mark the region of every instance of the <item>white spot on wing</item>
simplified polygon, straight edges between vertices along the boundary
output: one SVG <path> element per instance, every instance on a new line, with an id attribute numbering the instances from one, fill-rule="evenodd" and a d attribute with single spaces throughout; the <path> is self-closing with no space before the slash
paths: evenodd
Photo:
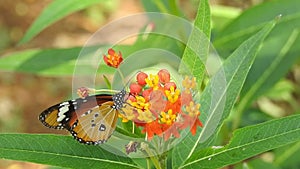
<path id="1" fill-rule="evenodd" d="M 65 113 L 69 110 L 68 106 L 64 106 L 60 108 L 59 111 L 58 115 L 57 122 L 61 122 L 66 116 Z"/>

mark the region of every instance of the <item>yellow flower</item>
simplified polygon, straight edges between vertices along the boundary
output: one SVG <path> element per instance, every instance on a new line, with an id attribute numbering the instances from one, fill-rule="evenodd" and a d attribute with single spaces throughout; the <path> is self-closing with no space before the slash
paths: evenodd
<path id="1" fill-rule="evenodd" d="M 138 118 L 137 116 L 138 120 L 148 123 L 153 121 L 154 119 L 152 113 L 148 110 L 143 111 L 143 110 L 138 109 Z"/>
<path id="2" fill-rule="evenodd" d="M 176 115 L 172 113 L 172 109 L 169 109 L 167 113 L 163 112 L 162 111 L 160 115 L 161 115 L 160 121 L 163 123 L 168 124 L 166 125 L 171 125 L 176 119 Z"/>
<path id="3" fill-rule="evenodd" d="M 128 122 L 129 120 L 133 120 L 135 117 L 133 109 L 129 106 L 128 105 L 124 105 L 126 106 L 122 108 L 122 110 L 118 115 L 121 119 L 122 117 L 122 122 Z"/>
<path id="4" fill-rule="evenodd" d="M 199 103 L 195 105 L 195 104 L 192 100 L 187 107 L 186 105 L 186 110 L 189 114 L 189 116 L 194 117 L 200 115 L 200 113 L 199 108 L 200 110 L 200 104 Z"/>
<path id="5" fill-rule="evenodd" d="M 148 78 L 145 79 L 145 81 L 149 86 L 153 88 L 153 90 L 157 90 L 158 88 L 159 80 L 159 76 L 157 75 L 150 74 Z"/>
<path id="6" fill-rule="evenodd" d="M 178 99 L 180 94 L 180 90 L 178 89 L 175 90 L 173 85 L 172 87 L 171 85 L 170 90 L 165 90 L 165 93 L 168 99 L 171 103 L 175 103 Z"/>
<path id="7" fill-rule="evenodd" d="M 144 97 L 140 96 L 135 96 L 136 100 L 135 102 L 129 100 L 129 103 L 134 107 L 138 109 L 147 110 L 149 110 L 150 103 L 149 105 L 148 101 L 147 103 Z"/>
<path id="8" fill-rule="evenodd" d="M 187 89 L 187 91 L 190 89 L 192 89 L 196 87 L 196 79 L 194 76 L 191 80 L 188 76 L 185 76 L 185 78 L 182 82 L 183 87 Z"/>

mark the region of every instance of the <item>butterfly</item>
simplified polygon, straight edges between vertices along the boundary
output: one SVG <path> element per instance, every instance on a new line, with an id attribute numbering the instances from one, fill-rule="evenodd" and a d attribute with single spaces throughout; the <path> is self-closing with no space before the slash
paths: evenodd
<path id="1" fill-rule="evenodd" d="M 118 119 L 118 114 L 121 109 L 127 109 L 127 111 L 131 109 L 126 102 L 128 95 L 125 90 L 120 91 L 120 92 L 113 95 L 105 94 L 101 94 L 90 96 L 83 98 L 78 98 L 74 100 L 65 101 L 50 107 L 42 112 L 39 116 L 39 120 L 47 127 L 57 129 L 65 129 L 69 131 L 75 139 L 81 143 L 90 144 L 94 145 L 104 143 L 109 139 L 116 127 Z"/>

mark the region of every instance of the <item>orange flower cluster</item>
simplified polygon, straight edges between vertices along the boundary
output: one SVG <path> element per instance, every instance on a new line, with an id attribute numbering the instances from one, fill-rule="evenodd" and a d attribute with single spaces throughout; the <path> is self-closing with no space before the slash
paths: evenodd
<path id="1" fill-rule="evenodd" d="M 200 111 L 199 112 L 200 105 L 194 102 L 192 93 L 196 86 L 195 78 L 190 79 L 188 76 L 182 82 L 183 89 L 182 91 L 178 88 L 175 82 L 171 81 L 170 73 L 165 69 L 161 69 L 156 75 L 150 74 L 149 75 L 143 72 L 138 73 L 136 77 L 136 82 L 130 83 L 130 95 L 127 102 L 132 109 L 123 109 L 123 114 L 120 116 L 123 118 L 123 122 L 130 120 L 134 122 L 138 126 L 143 128 L 142 132 L 147 133 L 147 139 L 150 140 L 156 135 L 160 136 L 167 140 L 172 136 L 177 138 L 180 137 L 179 131 L 189 127 L 192 134 L 196 135 L 197 126 L 203 126 L 199 119 Z"/>
<path id="2" fill-rule="evenodd" d="M 175 82 L 171 80 L 171 76 L 168 70 L 162 68 L 156 75 L 150 74 L 149 75 L 143 72 L 138 73 L 136 77 L 136 81 L 130 84 L 130 94 L 119 114 L 123 122 L 133 121 L 136 125 L 143 128 L 142 131 L 147 134 L 147 139 L 150 140 L 156 135 L 164 138 L 164 140 L 168 140 L 172 136 L 177 138 L 180 137 L 179 131 L 189 127 L 192 135 L 195 135 L 197 130 L 197 126 L 203 127 L 203 123 L 199 120 L 200 112 L 200 104 L 193 101 L 193 93 L 196 87 L 196 79 L 187 77 L 182 82 L 182 90 L 180 90 Z M 121 52 L 117 53 L 112 49 L 108 49 L 108 55 L 103 55 L 104 62 L 111 67 L 118 68 L 123 60 Z M 83 89 L 79 89 L 79 94 L 85 96 L 87 92 Z"/>

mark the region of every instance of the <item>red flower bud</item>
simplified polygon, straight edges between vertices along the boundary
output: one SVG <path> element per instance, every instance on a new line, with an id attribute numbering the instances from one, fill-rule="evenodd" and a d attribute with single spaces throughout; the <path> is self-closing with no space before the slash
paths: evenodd
<path id="1" fill-rule="evenodd" d="M 77 89 L 77 93 L 80 98 L 84 98 L 88 96 L 89 96 L 89 89 L 85 87 L 81 87 Z"/>
<path id="2" fill-rule="evenodd" d="M 164 84 L 169 82 L 170 80 L 170 72 L 169 74 L 168 70 L 164 69 L 161 69 L 158 73 L 160 83 Z"/>
<path id="3" fill-rule="evenodd" d="M 137 74 L 137 81 L 139 85 L 144 86 L 146 83 L 145 79 L 149 77 L 148 76 L 146 73 L 142 72 L 141 72 Z"/>
<path id="4" fill-rule="evenodd" d="M 136 100 L 135 96 L 131 95 L 129 95 L 128 100 L 133 101 L 131 102 L 136 102 Z"/>
<path id="5" fill-rule="evenodd" d="M 135 83 L 132 83 L 130 86 L 130 93 L 135 95 L 141 92 L 142 88 L 139 84 Z"/>
<path id="6" fill-rule="evenodd" d="M 150 88 L 145 90 L 144 90 L 142 94 L 143 97 L 147 100 L 151 99 L 150 98 L 150 94 L 152 93 L 153 89 L 154 88 Z"/>
<path id="7" fill-rule="evenodd" d="M 172 82 L 169 82 L 164 85 L 164 90 L 170 90 L 171 86 L 174 86 L 174 91 L 176 88 L 176 83 Z"/>

